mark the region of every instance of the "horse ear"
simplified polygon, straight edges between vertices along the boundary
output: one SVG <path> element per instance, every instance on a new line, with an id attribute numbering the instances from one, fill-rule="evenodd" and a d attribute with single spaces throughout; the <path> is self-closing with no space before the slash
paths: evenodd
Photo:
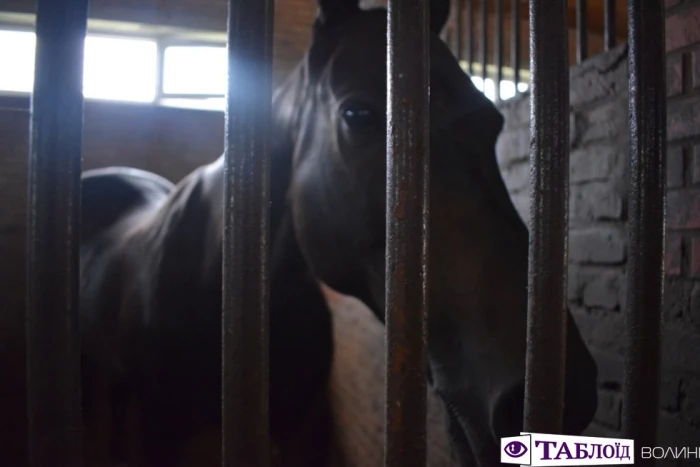
<path id="1" fill-rule="evenodd" d="M 329 57 L 335 49 L 337 38 L 335 32 L 335 26 L 353 16 L 360 11 L 359 0 L 318 0 L 318 4 L 317 15 L 312 27 L 312 40 L 306 58 L 306 78 L 311 82 L 315 81 Z"/>
<path id="2" fill-rule="evenodd" d="M 450 0 L 432 0 L 430 3 L 430 22 L 431 30 L 437 34 L 441 32 L 446 23 L 450 13 Z"/>
<path id="3" fill-rule="evenodd" d="M 324 24 L 336 20 L 341 20 L 351 15 L 359 10 L 359 0 L 318 0 L 317 21 Z"/>

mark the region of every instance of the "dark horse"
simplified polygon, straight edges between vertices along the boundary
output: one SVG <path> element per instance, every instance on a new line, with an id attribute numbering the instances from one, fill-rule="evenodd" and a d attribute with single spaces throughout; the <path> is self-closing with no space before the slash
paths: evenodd
<path id="1" fill-rule="evenodd" d="M 222 158 L 195 171 L 174 188 L 169 182 L 149 172 L 119 167 L 88 171 L 83 176 L 83 220 L 81 255 L 81 329 L 83 343 L 84 404 L 89 438 L 86 443 L 101 462 L 107 449 L 111 462 L 136 462 L 135 465 L 175 467 L 194 457 L 187 465 L 217 465 L 220 423 L 221 305 L 222 162 Z M 270 325 L 270 391 L 271 433 L 278 458 L 275 465 L 305 466 L 324 465 L 325 452 L 318 448 L 304 452 L 302 438 L 328 444 L 318 420 L 323 420 L 323 399 L 332 357 L 332 338 L 329 313 L 319 286 L 311 276 L 295 242 L 289 215 L 282 212 L 284 189 L 289 178 L 276 169 L 272 178 L 274 204 L 272 230 Z M 98 448 L 91 427 L 100 426 L 106 412 L 111 418 L 111 434 Z M 206 453 L 191 453 L 204 440 Z M 109 400 L 107 413 L 103 408 L 105 399 Z"/>
<path id="2" fill-rule="evenodd" d="M 284 450 L 295 444 L 294 434 L 323 396 L 332 353 L 329 316 L 316 281 L 323 281 L 338 291 L 361 299 L 383 320 L 385 251 L 386 9 L 361 10 L 355 1 L 320 1 L 312 43 L 304 59 L 275 94 L 273 104 L 271 238 L 271 431 L 286 466 L 294 464 Z M 194 172 L 175 187 L 152 175 L 119 168 L 85 174 L 84 182 L 84 233 L 82 251 L 82 319 L 86 373 L 92 381 L 107 379 L 114 414 L 123 413 L 125 394 L 134 394 L 140 403 L 142 455 L 150 465 L 177 465 L 174 447 L 203 430 L 217 430 L 220 422 L 220 319 L 222 203 L 222 158 Z M 447 407 L 448 429 L 461 465 L 497 466 L 499 438 L 518 434 L 522 427 L 525 362 L 528 232 L 512 204 L 495 160 L 495 142 L 504 122 L 499 112 L 474 86 L 438 35 L 449 14 L 449 1 L 435 0 L 431 6 L 431 190 L 428 379 Z M 565 414 L 565 433 L 579 434 L 591 421 L 597 405 L 597 368 L 569 314 Z M 323 452 L 317 458 L 300 460 L 298 465 L 323 465 Z M 95 391 L 86 390 L 87 408 Z"/>

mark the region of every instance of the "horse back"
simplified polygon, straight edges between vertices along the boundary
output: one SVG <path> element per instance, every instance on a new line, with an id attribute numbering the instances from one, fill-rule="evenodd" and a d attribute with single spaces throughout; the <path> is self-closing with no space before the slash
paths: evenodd
<path id="1" fill-rule="evenodd" d="M 82 196 L 81 203 L 82 219 L 81 238 L 82 242 L 89 242 L 136 208 L 162 203 L 175 186 L 164 178 L 153 173 L 138 169 L 123 167 L 109 167 L 84 171 L 82 178 Z"/>

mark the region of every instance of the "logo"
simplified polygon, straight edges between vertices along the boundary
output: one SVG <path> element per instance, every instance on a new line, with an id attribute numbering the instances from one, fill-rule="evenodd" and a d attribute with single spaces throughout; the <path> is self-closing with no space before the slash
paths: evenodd
<path id="1" fill-rule="evenodd" d="M 579 436 L 555 435 L 539 433 L 529 433 L 521 432 L 521 436 L 510 437 L 501 439 L 501 463 L 512 464 L 523 466 L 568 466 L 599 465 L 613 465 L 634 464 L 634 441 L 628 439 L 606 438 Z"/>
<path id="2" fill-rule="evenodd" d="M 531 435 L 523 435 L 525 436 L 520 436 L 501 439 L 501 463 L 524 465 L 528 466 L 531 465 L 531 452 L 530 448 L 531 442 Z"/>
<path id="3" fill-rule="evenodd" d="M 520 441 L 515 440 L 508 443 L 504 448 L 504 452 L 509 456 L 513 458 L 517 458 L 521 457 L 529 451 L 528 447 Z"/>

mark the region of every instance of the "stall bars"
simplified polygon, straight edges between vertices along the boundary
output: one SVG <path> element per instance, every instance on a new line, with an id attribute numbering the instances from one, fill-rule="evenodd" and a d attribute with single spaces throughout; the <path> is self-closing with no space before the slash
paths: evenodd
<path id="1" fill-rule="evenodd" d="M 88 0 L 37 0 L 37 46 L 35 80 L 31 109 L 27 277 L 27 352 L 30 464 L 35 467 L 81 465 L 81 404 L 78 323 L 78 258 L 82 124 L 82 60 L 88 13 Z M 250 66 L 230 67 L 226 114 L 225 193 L 223 320 L 223 465 L 269 466 L 270 459 L 268 416 L 268 359 L 267 346 L 269 158 L 266 137 L 270 128 L 271 52 L 274 13 L 272 0 L 229 0 L 228 56 Z M 389 0 L 388 55 L 389 59 L 387 165 L 387 341 L 387 429 L 385 435 L 385 466 L 425 466 L 425 379 L 410 376 L 409 368 L 424 368 L 427 269 L 429 81 L 427 0 Z M 530 0 L 531 172 L 532 195 L 525 412 L 525 430 L 556 433 L 561 431 L 563 402 L 566 278 L 568 221 L 568 49 L 562 46 L 553 54 L 551 44 L 566 44 L 566 2 L 562 0 Z M 660 362 L 660 312 L 663 295 L 666 135 L 663 6 L 661 0 L 630 0 L 629 5 L 629 94 L 630 150 L 628 295 L 626 321 L 629 338 L 623 392 L 623 431 L 640 445 L 653 446 L 656 432 Z M 405 182 L 419 196 L 397 197 L 398 184 Z M 415 215 L 400 220 L 390 215 L 398 204 Z M 401 285 L 408 279 L 424 286 L 409 290 Z M 233 352 L 247 354 L 247 359 L 230 359 Z M 652 465 L 653 459 L 638 459 L 638 465 Z M 407 358 L 402 363 L 395 357 L 397 349 Z M 259 313 L 236 313 L 243 309 L 256 309 Z M 250 84 L 243 93 L 237 83 Z"/>
<path id="2" fill-rule="evenodd" d="M 494 80 L 496 102 L 504 99 L 501 90 L 501 84 L 504 80 L 504 71 L 506 67 L 506 59 L 504 52 L 505 37 L 510 37 L 510 62 L 507 69 L 509 73 L 508 78 L 514 82 L 515 95 L 520 93 L 518 84 L 522 83 L 521 30 L 521 21 L 513 19 L 521 17 L 521 0 L 452 0 L 453 21 L 446 36 L 454 55 L 462 62 L 466 62 L 466 70 L 473 76 L 477 65 L 483 83 L 488 77 Z M 576 0 L 576 62 L 581 63 L 589 57 L 588 41 L 588 0 Z M 616 0 L 603 0 L 603 36 L 604 50 L 608 51 L 616 46 Z M 510 6 L 509 13 L 510 31 L 506 31 L 504 9 Z M 495 13 L 494 27 L 490 29 L 489 12 L 492 8 Z M 489 57 L 489 40 L 494 40 L 493 55 Z M 475 24 L 477 11 L 479 16 L 479 28 Z M 563 39 L 568 45 L 569 39 L 568 34 Z M 477 57 L 476 48 L 479 44 L 479 53 Z M 565 17 L 566 25 L 569 20 Z"/>

